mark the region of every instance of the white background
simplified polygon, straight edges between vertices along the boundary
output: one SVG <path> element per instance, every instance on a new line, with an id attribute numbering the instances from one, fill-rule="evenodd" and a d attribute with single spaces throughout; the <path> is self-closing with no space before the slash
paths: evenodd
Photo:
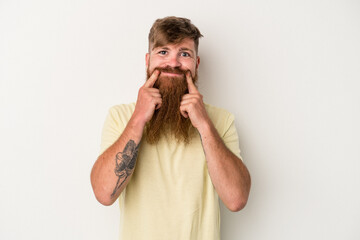
<path id="1" fill-rule="evenodd" d="M 108 110 L 114 104 L 134 102 L 139 88 L 145 80 L 145 57 L 148 31 L 155 19 L 170 15 L 190 18 L 205 36 L 200 42 L 200 89 L 207 102 L 227 109 L 235 114 L 243 158 L 252 175 L 252 189 L 247 208 L 237 213 L 232 213 L 222 206 L 222 239 L 267 240 L 339 239 L 354 240 L 360 239 L 360 105 L 360 1 L 329 0 L 273 1 L 149 1 L 110 1 L 68 0 L 60 1 L 38 0 L 0 0 L 0 162 L 0 239 L 118 239 L 119 210 L 117 204 L 110 207 L 101 206 L 94 198 L 89 179 L 90 171 L 99 151 L 101 129 Z"/>

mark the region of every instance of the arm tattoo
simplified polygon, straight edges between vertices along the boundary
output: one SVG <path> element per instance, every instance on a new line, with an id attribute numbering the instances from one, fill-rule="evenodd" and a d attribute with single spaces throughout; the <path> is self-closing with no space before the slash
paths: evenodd
<path id="1" fill-rule="evenodd" d="M 112 197 L 114 196 L 116 192 L 122 185 L 125 181 L 132 173 L 134 169 L 137 157 L 139 147 L 133 140 L 129 140 L 125 147 L 123 151 L 116 154 L 116 156 L 115 160 L 116 166 L 114 171 L 116 175 L 118 178 L 116 185 L 111 196 Z"/>

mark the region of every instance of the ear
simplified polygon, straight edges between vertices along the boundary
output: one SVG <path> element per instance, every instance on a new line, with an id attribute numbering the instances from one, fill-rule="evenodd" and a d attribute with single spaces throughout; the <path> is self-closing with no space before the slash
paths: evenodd
<path id="1" fill-rule="evenodd" d="M 200 58 L 201 57 L 197 56 L 196 63 L 196 71 L 198 69 L 200 62 Z"/>
<path id="2" fill-rule="evenodd" d="M 149 53 L 146 53 L 145 57 L 146 65 L 147 70 L 149 67 L 149 60 L 150 56 Z"/>

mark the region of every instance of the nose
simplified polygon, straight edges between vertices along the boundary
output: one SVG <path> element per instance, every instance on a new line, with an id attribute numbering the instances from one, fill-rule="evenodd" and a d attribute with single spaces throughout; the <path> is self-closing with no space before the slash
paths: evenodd
<path id="1" fill-rule="evenodd" d="M 177 67 L 181 67 L 181 62 L 179 60 L 178 56 L 169 56 L 167 63 L 168 66 L 173 68 Z"/>

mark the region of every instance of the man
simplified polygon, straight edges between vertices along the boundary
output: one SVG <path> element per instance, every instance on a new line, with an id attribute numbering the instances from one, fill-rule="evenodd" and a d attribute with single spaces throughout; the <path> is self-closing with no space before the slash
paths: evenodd
<path id="1" fill-rule="evenodd" d="M 91 182 L 97 200 L 104 205 L 111 205 L 119 198 L 121 218 L 121 239 L 182 239 L 207 240 L 220 239 L 220 220 L 218 196 L 231 211 L 238 211 L 244 207 L 247 201 L 250 189 L 250 174 L 241 160 L 238 139 L 234 123 L 234 117 L 226 111 L 203 103 L 202 96 L 195 85 L 200 59 L 198 55 L 198 44 L 201 33 L 187 18 L 167 17 L 155 21 L 149 33 L 149 51 L 146 55 L 147 80 L 139 91 L 136 104 L 118 105 L 111 108 L 105 123 L 102 137 L 101 154 L 94 165 L 91 174 Z"/>

